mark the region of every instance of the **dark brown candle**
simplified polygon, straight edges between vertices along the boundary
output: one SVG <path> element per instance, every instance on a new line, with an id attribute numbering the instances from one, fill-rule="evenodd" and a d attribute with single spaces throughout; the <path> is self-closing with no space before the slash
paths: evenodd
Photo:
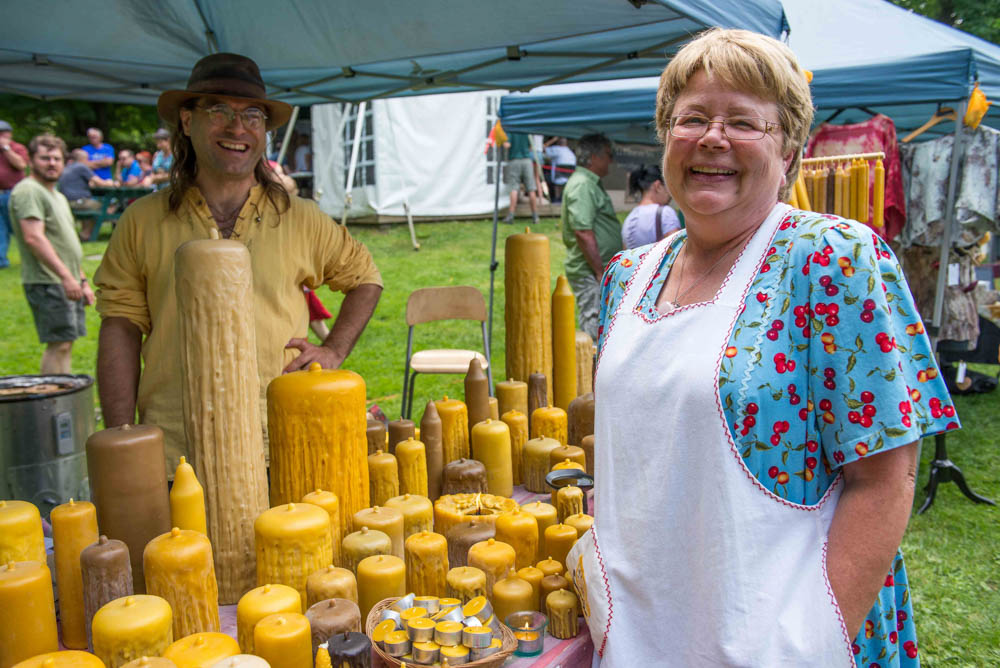
<path id="1" fill-rule="evenodd" d="M 448 463 L 444 468 L 442 494 L 447 495 L 465 493 L 488 493 L 486 466 L 477 460 L 469 459 L 460 459 Z"/>
<path id="2" fill-rule="evenodd" d="M 581 441 L 580 447 L 584 450 L 586 463 L 586 472 L 592 476 L 594 475 L 594 434 L 590 434 L 583 437 Z"/>
<path id="3" fill-rule="evenodd" d="M 332 664 L 338 668 L 371 668 L 371 660 L 372 650 L 370 641 L 364 633 L 356 632 L 333 635 L 328 642 L 328 650 Z"/>
<path id="4" fill-rule="evenodd" d="M 464 380 L 465 394 L 465 401 L 468 412 L 468 422 L 470 430 L 478 423 L 491 418 L 489 402 L 490 392 L 488 380 L 478 359 L 472 359 L 470 363 Z"/>
<path id="5" fill-rule="evenodd" d="M 373 454 L 378 450 L 385 450 L 386 438 L 386 425 L 379 420 L 369 417 L 367 418 L 367 431 L 366 431 L 368 450 L 368 455 Z"/>
<path id="6" fill-rule="evenodd" d="M 568 419 L 568 444 L 580 446 L 583 438 L 594 432 L 594 394 L 590 392 L 577 397 L 570 402 L 567 413 Z"/>
<path id="7" fill-rule="evenodd" d="M 476 543 L 483 542 L 495 537 L 495 525 L 487 522 L 470 522 L 459 523 L 448 531 L 447 536 L 449 565 L 451 568 L 468 566 L 468 549 Z"/>
<path id="8" fill-rule="evenodd" d="M 548 406 L 547 385 L 547 380 L 545 375 L 541 373 L 533 373 L 529 375 L 528 384 L 528 403 L 529 429 L 531 416 L 537 408 Z"/>
<path id="9" fill-rule="evenodd" d="M 113 600 L 133 594 L 133 580 L 128 547 L 121 540 L 109 540 L 107 536 L 101 535 L 98 541 L 82 550 L 80 556 L 84 612 L 88 646 L 92 649 L 91 625 L 94 614 L 104 605 Z"/>
<path id="10" fill-rule="evenodd" d="M 388 422 L 388 452 L 394 455 L 396 446 L 399 442 L 406 441 L 408 438 L 415 437 L 415 426 L 413 420 L 401 419 Z"/>
<path id="11" fill-rule="evenodd" d="M 420 424 L 420 439 L 425 445 L 426 462 L 428 482 L 428 497 L 432 502 L 441 496 L 441 488 L 443 476 L 442 424 L 433 400 L 427 402 Z"/>
<path id="12" fill-rule="evenodd" d="M 540 601 L 546 601 L 548 596 L 551 592 L 563 589 L 570 590 L 572 585 L 569 580 L 562 575 L 547 575 L 541 579 L 540 588 Z"/>
<path id="13" fill-rule="evenodd" d="M 332 636 L 361 630 L 362 626 L 360 610 L 357 604 L 353 601 L 341 598 L 331 598 L 319 602 L 309 607 L 305 614 L 310 623 L 313 652 L 314 657 L 320 644 L 327 642 Z"/>
<path id="14" fill-rule="evenodd" d="M 86 447 L 89 481 L 101 532 L 109 537 L 123 541 L 129 549 L 135 593 L 145 593 L 142 561 L 143 551 L 147 543 L 157 536 L 170 531 L 170 511 L 163 443 L 163 433 L 159 427 L 139 424 L 116 427 L 96 432 L 89 437 Z"/>

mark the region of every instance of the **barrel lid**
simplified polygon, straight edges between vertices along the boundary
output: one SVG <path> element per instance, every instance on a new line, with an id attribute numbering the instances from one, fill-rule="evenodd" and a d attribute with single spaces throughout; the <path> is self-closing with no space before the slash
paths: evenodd
<path id="1" fill-rule="evenodd" d="M 72 375 L 68 374 L 59 374 L 55 375 L 16 375 L 0 377 L 0 403 L 40 399 L 45 399 L 77 392 L 93 385 L 94 378 L 85 374 Z"/>

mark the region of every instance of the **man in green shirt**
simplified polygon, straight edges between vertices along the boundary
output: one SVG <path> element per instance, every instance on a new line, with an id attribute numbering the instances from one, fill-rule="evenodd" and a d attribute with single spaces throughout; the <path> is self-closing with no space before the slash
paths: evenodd
<path id="1" fill-rule="evenodd" d="M 621 225 L 615 214 L 611 200 L 600 181 L 608 172 L 613 158 L 611 142 L 602 134 L 589 134 L 580 139 L 576 150 L 578 165 L 564 187 L 561 215 L 563 241 L 567 249 L 565 264 L 566 275 L 576 296 L 579 328 L 589 334 L 596 342 L 600 302 L 600 279 L 607 264 L 614 255 L 622 249 Z"/>
<path id="2" fill-rule="evenodd" d="M 63 170 L 66 147 L 64 141 L 54 136 L 42 134 L 32 139 L 28 146 L 31 174 L 16 185 L 11 192 L 9 205 L 10 217 L 21 254 L 21 279 L 32 313 L 40 341 L 46 345 L 41 364 L 41 374 L 66 374 L 71 372 L 71 348 L 74 340 L 86 335 L 84 306 L 93 304 L 95 297 L 81 268 L 83 252 L 77 233 L 73 215 L 66 197 L 55 187 Z"/>

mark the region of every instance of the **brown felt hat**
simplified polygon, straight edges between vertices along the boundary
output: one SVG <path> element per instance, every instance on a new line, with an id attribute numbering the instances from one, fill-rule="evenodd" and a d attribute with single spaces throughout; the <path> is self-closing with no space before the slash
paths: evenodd
<path id="1" fill-rule="evenodd" d="M 177 125 L 179 118 L 178 111 L 183 104 L 189 100 L 207 95 L 222 96 L 255 103 L 266 109 L 267 116 L 266 129 L 271 130 L 285 124 L 291 115 L 292 106 L 282 101 L 267 99 L 266 89 L 257 64 L 248 57 L 230 53 L 217 53 L 202 58 L 193 68 L 185 90 L 168 90 L 160 95 L 157 105 L 159 116 L 171 126 Z"/>

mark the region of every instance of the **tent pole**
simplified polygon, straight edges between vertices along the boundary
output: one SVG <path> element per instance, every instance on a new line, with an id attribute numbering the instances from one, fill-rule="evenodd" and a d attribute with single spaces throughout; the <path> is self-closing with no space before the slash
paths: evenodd
<path id="1" fill-rule="evenodd" d="M 488 366 L 492 370 L 493 315 L 494 311 L 494 293 L 495 273 L 498 267 L 496 256 L 498 229 L 498 220 L 502 156 L 502 149 L 501 145 L 495 145 L 496 158 L 495 181 L 495 203 L 492 224 L 492 240 L 490 270 L 490 285 L 488 318 L 487 359 Z M 493 394 L 492 386 L 489 393 Z"/>
<path id="2" fill-rule="evenodd" d="M 942 323 L 942 318 L 944 295 L 947 282 L 948 264 L 949 255 L 952 242 L 955 214 L 954 209 L 957 189 L 958 171 L 958 165 L 961 154 L 961 131 L 968 101 L 963 100 L 960 104 L 959 112 L 956 116 L 955 124 L 954 139 L 949 170 L 949 181 L 945 214 L 945 223 L 940 246 L 939 265 L 932 318 L 931 324 L 938 330 Z M 937 336 L 937 331 L 935 332 L 934 338 L 936 346 Z"/>
<path id="3" fill-rule="evenodd" d="M 287 123 L 280 149 L 276 161 L 280 165 L 286 156 L 291 136 L 299 114 L 300 107 L 297 105 L 293 107 L 291 115 Z"/>
<path id="4" fill-rule="evenodd" d="M 345 190 L 344 210 L 341 224 L 346 226 L 352 199 L 353 182 L 359 155 L 362 131 L 364 125 L 367 101 L 363 101 L 358 104 L 354 137 Z"/>

